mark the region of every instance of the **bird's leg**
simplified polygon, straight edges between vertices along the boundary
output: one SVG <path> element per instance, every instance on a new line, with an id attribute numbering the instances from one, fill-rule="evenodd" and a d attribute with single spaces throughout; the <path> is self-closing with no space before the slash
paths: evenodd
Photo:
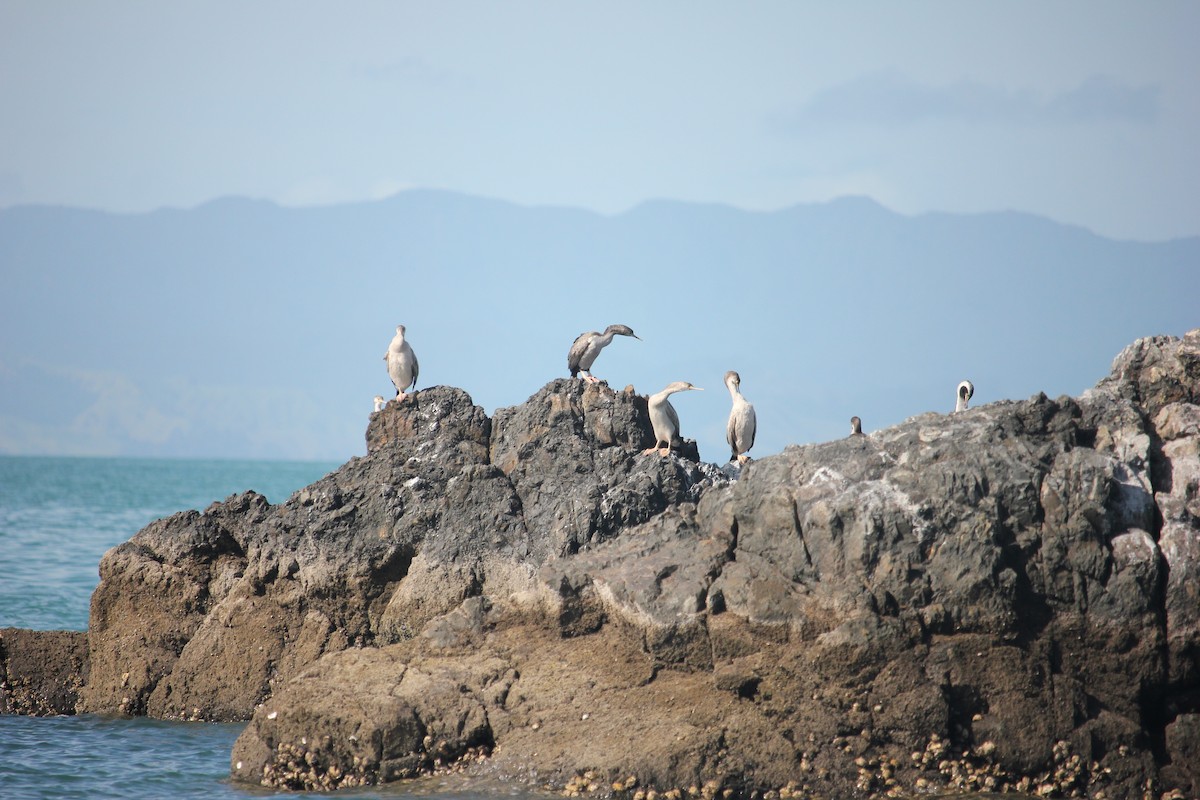
<path id="1" fill-rule="evenodd" d="M 656 453 L 661 455 L 661 451 L 659 447 L 659 440 L 656 441 L 654 446 L 643 451 L 642 455 L 647 455 L 652 453 Z"/>
<path id="2" fill-rule="evenodd" d="M 752 458 L 745 454 L 740 454 L 737 458 L 740 465 L 744 465 L 750 462 Z"/>

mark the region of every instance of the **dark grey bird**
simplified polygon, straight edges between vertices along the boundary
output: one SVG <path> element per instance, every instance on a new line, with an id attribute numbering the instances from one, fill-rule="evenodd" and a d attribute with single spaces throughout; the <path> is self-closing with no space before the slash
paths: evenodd
<path id="1" fill-rule="evenodd" d="M 403 400 L 406 391 L 415 387 L 419 373 L 419 363 L 412 348 L 405 339 L 405 325 L 397 325 L 395 334 L 385 354 L 384 359 L 387 363 L 388 374 L 396 388 L 396 399 Z"/>
<path id="2" fill-rule="evenodd" d="M 656 438 L 654 447 L 647 449 L 644 453 L 656 452 L 665 456 L 669 455 L 673 441 L 679 435 L 680 427 L 678 414 L 668 399 L 671 394 L 689 390 L 703 390 L 688 382 L 677 381 L 670 384 L 661 391 L 648 397 L 648 411 L 652 427 Z M 660 442 L 666 442 L 665 450 L 658 447 Z"/>
<path id="3" fill-rule="evenodd" d="M 957 397 L 955 413 L 967 410 L 968 406 L 968 401 L 972 398 L 974 390 L 973 384 L 968 380 L 964 380 L 957 386 Z"/>
<path id="4" fill-rule="evenodd" d="M 582 333 L 576 338 L 569 351 L 567 362 L 571 377 L 576 377 L 582 372 L 585 380 L 595 383 L 599 380 L 592 375 L 591 368 L 602 349 L 612 342 L 614 335 L 622 335 L 640 339 L 629 326 L 618 324 L 608 325 L 603 333 L 592 331 Z"/>
<path id="5" fill-rule="evenodd" d="M 863 435 L 861 425 L 861 419 L 857 416 L 852 416 L 850 420 L 851 428 L 851 435 Z"/>
<path id="6" fill-rule="evenodd" d="M 746 400 L 740 391 L 740 375 L 734 371 L 729 371 L 725 374 L 724 381 L 731 394 L 732 406 L 727 425 L 726 438 L 731 448 L 731 460 L 743 464 L 751 459 L 746 453 L 753 447 L 756 433 L 756 414 L 753 405 Z"/>

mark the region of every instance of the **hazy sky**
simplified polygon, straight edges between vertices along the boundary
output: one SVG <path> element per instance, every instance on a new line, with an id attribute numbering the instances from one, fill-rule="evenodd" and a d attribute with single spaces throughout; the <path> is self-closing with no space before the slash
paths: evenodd
<path id="1" fill-rule="evenodd" d="M 899 212 L 1024 210 L 1120 238 L 1156 239 L 1200 234 L 1200 113 L 1199 3 L 1023 2 L 846 3 L 568 2 L 94 2 L 0 0 L 0 206 L 46 202 L 125 212 L 194 205 L 230 193 L 301 205 L 375 199 L 409 187 L 444 188 L 531 204 L 562 204 L 615 213 L 650 198 L 722 202 L 752 210 L 864 193 Z"/>

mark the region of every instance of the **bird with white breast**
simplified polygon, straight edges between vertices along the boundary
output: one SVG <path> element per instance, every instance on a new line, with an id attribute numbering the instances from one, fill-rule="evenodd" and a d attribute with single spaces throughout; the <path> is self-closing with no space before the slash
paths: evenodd
<path id="1" fill-rule="evenodd" d="M 670 384 L 661 391 L 648 397 L 648 411 L 655 438 L 655 446 L 645 450 L 644 455 L 654 452 L 669 457 L 674 439 L 679 436 L 680 426 L 678 414 L 669 400 L 670 395 L 679 392 L 691 390 L 703 390 L 688 382 L 677 381 Z M 659 449 L 659 442 L 665 442 L 665 448 Z"/>
<path id="2" fill-rule="evenodd" d="M 745 399 L 740 390 L 740 375 L 735 371 L 728 371 L 725 375 L 724 381 L 731 395 L 732 406 L 727 425 L 726 438 L 731 448 L 731 461 L 736 461 L 740 464 L 744 464 L 751 459 L 746 453 L 753 447 L 756 433 L 756 414 L 753 405 Z"/>
<path id="3" fill-rule="evenodd" d="M 419 364 L 414 351 L 405 338 L 406 330 L 405 325 L 397 325 L 395 334 L 384 356 L 387 366 L 388 373 L 396 389 L 396 395 L 394 399 L 401 401 L 405 398 L 407 390 L 415 388 L 419 372 Z"/>

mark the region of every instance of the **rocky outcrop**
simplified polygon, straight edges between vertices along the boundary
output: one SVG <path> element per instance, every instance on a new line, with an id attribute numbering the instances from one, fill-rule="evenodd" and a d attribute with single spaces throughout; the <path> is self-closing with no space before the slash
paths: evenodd
<path id="1" fill-rule="evenodd" d="M 20 714 L 32 716 L 70 715 L 76 713 L 79 700 L 79 690 L 89 667 L 85 634 L 72 631 L 35 631 L 3 627 L 0 631 L 0 714 Z"/>
<path id="2" fill-rule="evenodd" d="M 173 718 L 227 720 L 244 719 L 279 685 L 324 654 L 352 646 L 381 645 L 411 638 L 423 625 L 473 597 L 537 604 L 536 568 L 550 558 L 613 535 L 624 525 L 640 522 L 722 478 L 717 471 L 686 460 L 642 457 L 638 448 L 652 438 L 642 397 L 564 379 L 550 384 L 518 409 L 499 412 L 493 422 L 461 390 L 435 386 L 373 415 L 367 433 L 368 452 L 276 507 L 250 492 L 198 512 L 187 512 L 156 522 L 105 555 L 100 566 L 101 582 L 93 597 L 89 631 L 92 669 L 82 697 L 85 710 Z"/>
<path id="3" fill-rule="evenodd" d="M 1200 677 L 1196 674 L 1200 631 L 1200 333 L 1140 340 L 1117 357 L 1111 376 L 1081 397 L 1000 402 L 952 415 L 926 414 L 868 436 L 788 449 L 748 465 L 737 480 L 695 460 L 641 454 L 652 441 L 643 397 L 577 381 L 553 381 L 523 404 L 488 417 L 463 392 L 445 387 L 423 390 L 371 417 L 367 453 L 276 507 L 252 493 L 153 524 L 105 556 L 92 608 L 91 665 L 82 707 L 176 718 L 251 719 L 231 758 L 234 778 L 289 788 L 334 788 L 389 780 L 454 765 L 599 793 L 678 789 L 700 797 L 773 791 L 781 797 L 876 795 L 946 787 L 1116 798 L 1200 794 Z"/>

